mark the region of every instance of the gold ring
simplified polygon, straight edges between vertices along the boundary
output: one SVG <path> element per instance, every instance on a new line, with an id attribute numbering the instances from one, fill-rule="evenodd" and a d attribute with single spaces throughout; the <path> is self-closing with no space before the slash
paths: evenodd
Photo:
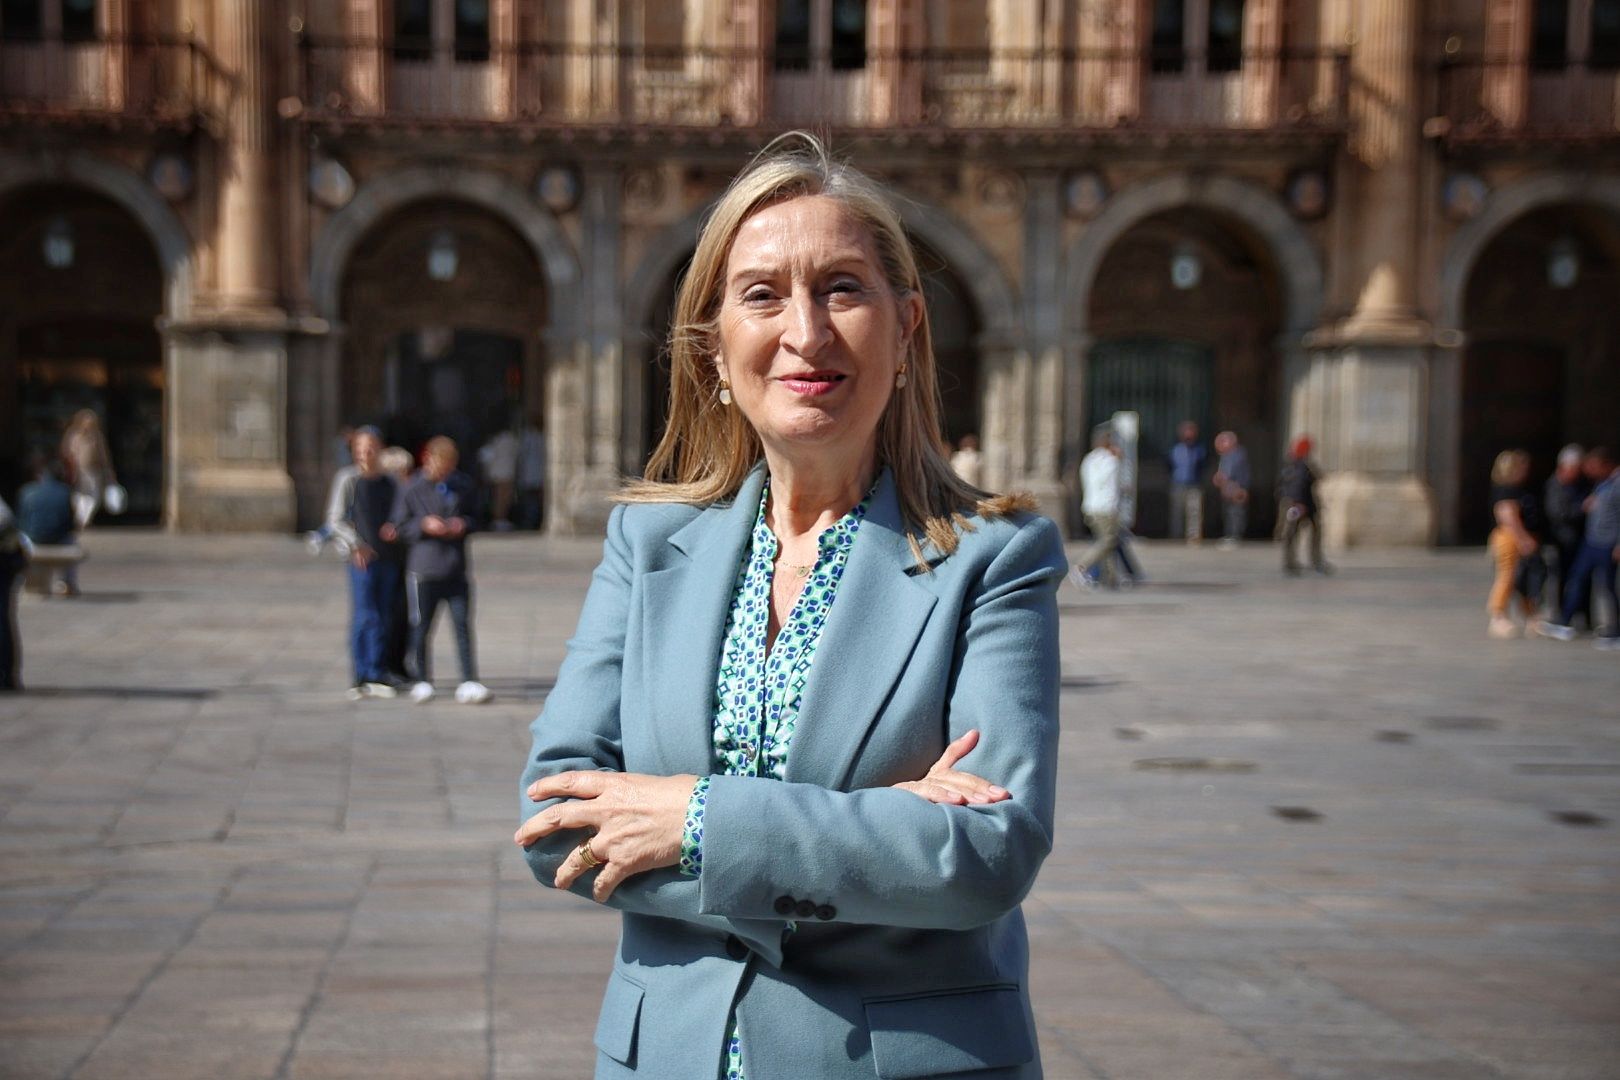
<path id="1" fill-rule="evenodd" d="M 577 851 L 586 869 L 594 868 L 606 861 L 596 856 L 590 845 L 590 840 L 588 837 L 579 847 Z"/>

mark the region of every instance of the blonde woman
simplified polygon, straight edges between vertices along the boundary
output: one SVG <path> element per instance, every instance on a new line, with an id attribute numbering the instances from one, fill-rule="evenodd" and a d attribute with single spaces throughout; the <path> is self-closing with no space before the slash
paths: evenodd
<path id="1" fill-rule="evenodd" d="M 941 433 L 935 367 L 915 256 L 885 191 L 798 133 L 775 142 L 730 188 L 711 213 L 676 301 L 670 421 L 643 480 L 624 492 L 558 681 L 537 721 L 522 783 L 525 820 L 516 835 L 538 880 L 620 909 L 623 930 L 595 1035 L 598 1077 L 715 1078 L 1036 1077 L 1041 1074 L 1028 992 L 1028 943 L 1019 907 L 1052 843 L 1058 667 L 1055 591 L 1066 569 L 1058 531 L 1020 496 L 990 496 L 955 476 Z"/>
<path id="2" fill-rule="evenodd" d="M 1516 637 L 1520 630 L 1508 613 L 1511 598 L 1518 595 L 1527 628 L 1534 624 L 1545 578 L 1545 567 L 1539 552 L 1545 525 L 1540 499 L 1529 484 L 1531 461 L 1529 454 L 1519 449 L 1502 450 L 1492 465 L 1490 498 L 1495 525 L 1486 542 L 1495 566 L 1495 576 L 1488 600 L 1489 622 L 1488 635 L 1497 639 Z"/>

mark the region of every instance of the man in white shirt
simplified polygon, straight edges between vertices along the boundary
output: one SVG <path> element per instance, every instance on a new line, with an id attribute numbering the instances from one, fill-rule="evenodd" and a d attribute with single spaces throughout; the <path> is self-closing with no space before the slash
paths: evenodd
<path id="1" fill-rule="evenodd" d="M 1093 437 L 1093 449 L 1081 460 L 1080 478 L 1083 491 L 1082 512 L 1094 541 L 1083 554 L 1069 578 L 1079 587 L 1091 587 L 1100 578 L 1111 587 L 1118 583 L 1114 556 L 1119 546 L 1121 533 L 1120 508 L 1120 454 L 1110 429 L 1100 427 Z"/>

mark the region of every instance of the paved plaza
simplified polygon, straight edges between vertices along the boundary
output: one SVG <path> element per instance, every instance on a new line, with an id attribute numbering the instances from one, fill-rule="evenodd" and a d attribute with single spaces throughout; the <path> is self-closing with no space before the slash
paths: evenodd
<path id="1" fill-rule="evenodd" d="M 1483 606 L 1490 573 L 1480 551 L 1350 552 L 1334 577 L 1282 578 L 1271 546 L 1229 551 L 1144 544 L 1149 585 L 1124 593 L 1062 591 L 1064 680 L 1057 846 L 1025 908 L 1031 927 L 1036 1011 L 1047 1076 L 1056 1080 L 1572 1080 L 1620 1075 L 1620 655 L 1539 640 L 1487 642 Z M 309 558 L 293 537 L 182 537 L 105 529 L 90 534 L 80 599 L 22 602 L 26 695 L 0 700 L 0 1076 L 8 1078 L 578 1078 L 590 1075 L 595 1014 L 615 941 L 616 915 L 535 885 L 510 842 L 527 725 L 546 696 L 584 592 L 597 545 L 508 535 L 476 540 L 480 661 L 497 700 L 486 707 L 346 700 L 346 578 L 336 560 Z M 441 687 L 454 675 L 447 627 L 437 648 Z"/>

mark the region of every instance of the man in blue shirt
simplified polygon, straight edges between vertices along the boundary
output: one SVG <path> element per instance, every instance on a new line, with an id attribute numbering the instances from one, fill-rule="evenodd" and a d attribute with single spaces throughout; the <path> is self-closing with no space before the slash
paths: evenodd
<path id="1" fill-rule="evenodd" d="M 1173 538 L 1183 537 L 1190 542 L 1201 542 L 1203 529 L 1202 474 L 1208 453 L 1198 440 L 1199 428 L 1195 421 L 1185 420 L 1178 427 L 1179 440 L 1171 449 L 1169 456 L 1170 477 L 1169 536 Z"/>
<path id="2" fill-rule="evenodd" d="M 1249 490 L 1252 484 L 1252 477 L 1246 451 L 1233 431 L 1223 431 L 1216 436 L 1214 445 L 1219 457 L 1214 483 L 1221 496 L 1223 512 L 1224 534 L 1221 544 L 1222 549 L 1235 548 L 1243 538 L 1246 531 Z"/>
<path id="3" fill-rule="evenodd" d="M 33 546 L 74 544 L 76 523 L 72 503 L 72 489 L 58 477 L 55 469 L 43 455 L 36 453 L 31 457 L 30 470 L 35 479 L 22 487 L 18 496 L 17 526 Z M 53 584 L 54 591 L 67 596 L 77 595 L 76 565 L 69 563 L 59 571 L 60 577 Z"/>

